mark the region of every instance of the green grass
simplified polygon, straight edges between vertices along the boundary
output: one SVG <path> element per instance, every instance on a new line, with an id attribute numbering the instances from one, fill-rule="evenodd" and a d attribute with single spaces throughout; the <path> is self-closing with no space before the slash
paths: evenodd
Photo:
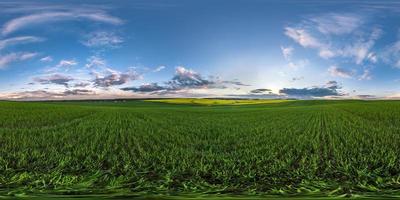
<path id="1" fill-rule="evenodd" d="M 268 103 L 237 105 L 233 103 L 220 103 L 230 105 L 204 106 L 159 102 L 135 101 L 41 102 L 0 102 L 0 196 L 49 195 L 106 195 L 163 196 L 236 197 L 240 198 L 277 197 L 316 197 L 400 196 L 400 101 L 343 101 L 287 101 Z"/>

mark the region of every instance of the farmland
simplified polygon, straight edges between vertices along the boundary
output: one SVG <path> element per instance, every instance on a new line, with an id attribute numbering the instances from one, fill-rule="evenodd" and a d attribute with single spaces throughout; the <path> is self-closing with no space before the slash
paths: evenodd
<path id="1" fill-rule="evenodd" d="M 0 196 L 18 196 L 43 194 L 60 195 L 163 195 L 168 196 L 193 195 L 260 197 L 264 196 L 283 197 L 321 197 L 396 196 L 400 194 L 400 101 L 358 101 L 354 100 L 328 101 L 285 101 L 248 103 L 240 101 L 238 106 L 233 102 L 223 103 L 213 99 L 211 103 L 198 103 L 188 100 L 162 101 L 153 102 L 136 100 L 118 101 L 34 102 L 0 102 Z"/>

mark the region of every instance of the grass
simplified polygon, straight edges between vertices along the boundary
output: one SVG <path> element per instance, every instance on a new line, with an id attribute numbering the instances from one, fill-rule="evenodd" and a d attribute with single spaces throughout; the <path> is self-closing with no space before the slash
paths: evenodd
<path id="1" fill-rule="evenodd" d="M 291 101 L 255 103 L 239 102 L 240 106 L 233 102 L 201 100 L 201 104 L 216 104 L 220 106 L 197 106 L 198 101 L 184 99 L 191 104 L 176 104 L 177 99 L 158 102 L 138 101 L 41 102 L 0 102 L 0 196 L 53 195 L 123 195 L 167 197 L 183 196 L 251 198 L 332 197 L 398 197 L 400 192 L 400 101 Z"/>

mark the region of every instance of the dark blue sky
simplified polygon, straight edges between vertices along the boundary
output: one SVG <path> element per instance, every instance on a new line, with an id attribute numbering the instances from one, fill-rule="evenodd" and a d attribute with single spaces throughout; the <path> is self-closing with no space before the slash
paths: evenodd
<path id="1" fill-rule="evenodd" d="M 297 97 L 302 98 L 358 98 L 360 94 L 385 98 L 397 97 L 400 93 L 399 81 L 400 69 L 400 42 L 399 38 L 400 2 L 392 1 L 317 1 L 313 0 L 295 1 L 228 0 L 150 1 L 116 1 L 17 1 L 0 1 L 0 98 L 21 98 L 36 99 L 64 98 L 155 97 L 166 96 L 170 97 L 225 96 L 267 98 Z M 253 93 L 254 89 L 269 89 L 262 92 Z"/>

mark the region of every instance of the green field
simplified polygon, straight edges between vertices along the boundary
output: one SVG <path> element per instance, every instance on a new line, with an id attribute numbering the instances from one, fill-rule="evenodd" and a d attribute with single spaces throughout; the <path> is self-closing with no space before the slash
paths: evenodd
<path id="1" fill-rule="evenodd" d="M 188 104 L 128 100 L 124 101 L 29 102 L 0 102 L 0 198 L 5 196 L 82 195 L 138 196 L 175 197 L 228 197 L 247 198 L 330 197 L 359 197 L 378 196 L 397 197 L 400 193 L 400 101 L 282 101 L 251 104 L 243 103 L 207 103 L 203 106 Z"/>

